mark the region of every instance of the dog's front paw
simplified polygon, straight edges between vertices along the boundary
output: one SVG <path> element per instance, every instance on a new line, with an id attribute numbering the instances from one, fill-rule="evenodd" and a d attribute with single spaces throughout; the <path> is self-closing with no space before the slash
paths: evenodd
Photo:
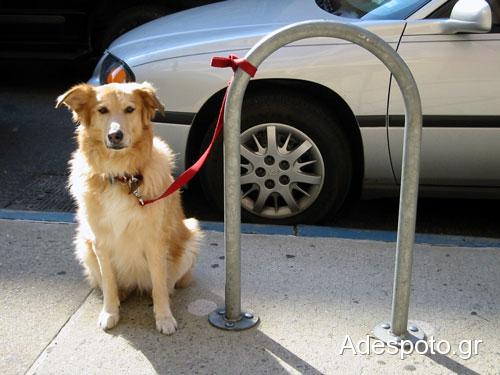
<path id="1" fill-rule="evenodd" d="M 159 332 L 167 335 L 171 335 L 172 334 L 176 331 L 177 327 L 177 323 L 174 317 L 172 316 L 167 316 L 165 317 L 157 317 L 156 320 L 156 327 Z"/>
<path id="2" fill-rule="evenodd" d="M 110 313 L 106 311 L 103 309 L 100 314 L 99 317 L 98 323 L 101 329 L 105 330 L 110 329 L 116 326 L 119 320 L 119 313 Z"/>

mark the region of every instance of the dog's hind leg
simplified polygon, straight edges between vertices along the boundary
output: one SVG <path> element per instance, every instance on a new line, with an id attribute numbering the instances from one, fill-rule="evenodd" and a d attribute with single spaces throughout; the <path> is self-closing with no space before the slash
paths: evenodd
<path id="1" fill-rule="evenodd" d="M 125 302 L 130 296 L 134 290 L 135 289 L 127 288 L 119 288 L 118 293 L 120 302 Z"/>
<path id="2" fill-rule="evenodd" d="M 172 261 L 176 264 L 169 264 L 169 269 L 173 270 L 171 271 L 169 277 L 169 290 L 171 294 L 174 288 L 183 288 L 187 287 L 191 284 L 192 280 L 192 269 L 195 263 L 197 253 L 191 248 L 189 241 L 181 257 Z"/>
<path id="3" fill-rule="evenodd" d="M 77 257 L 85 268 L 85 273 L 92 288 L 96 288 L 97 287 L 101 288 L 102 280 L 98 262 L 97 258 L 94 251 L 93 242 L 89 239 L 85 239 L 78 235 L 75 241 L 76 249 L 76 253 Z"/>
<path id="4" fill-rule="evenodd" d="M 184 288 L 188 287 L 191 283 L 192 281 L 192 268 L 190 268 L 175 284 L 175 288 Z"/>
<path id="5" fill-rule="evenodd" d="M 189 286 L 192 281 L 192 272 L 198 253 L 198 248 L 201 235 L 197 219 L 185 219 L 183 223 L 184 231 L 183 236 L 181 236 L 183 244 L 177 246 L 183 248 L 178 250 L 174 253 L 181 254 L 180 256 L 171 260 L 176 264 L 169 267 L 174 270 L 176 270 L 169 275 L 170 278 L 169 283 L 170 292 L 173 292 L 174 286 L 177 288 L 184 288 Z"/>

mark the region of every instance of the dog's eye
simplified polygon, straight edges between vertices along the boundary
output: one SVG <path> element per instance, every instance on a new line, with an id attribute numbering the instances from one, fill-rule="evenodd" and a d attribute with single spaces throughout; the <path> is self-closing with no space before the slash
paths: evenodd
<path id="1" fill-rule="evenodd" d="M 129 106 L 125 108 L 124 112 L 127 113 L 131 113 L 136 109 L 130 106 Z"/>
<path id="2" fill-rule="evenodd" d="M 98 110 L 99 113 L 104 114 L 108 113 L 110 111 L 106 108 L 108 107 L 100 107 Z"/>

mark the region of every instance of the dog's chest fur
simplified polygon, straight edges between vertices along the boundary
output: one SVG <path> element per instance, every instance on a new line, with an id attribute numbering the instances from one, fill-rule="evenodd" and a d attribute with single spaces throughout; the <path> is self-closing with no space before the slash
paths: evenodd
<path id="1" fill-rule="evenodd" d="M 100 214 L 97 219 L 102 227 L 111 228 L 111 235 L 117 239 L 125 237 L 135 237 L 136 231 L 142 230 L 142 224 L 143 209 L 139 204 L 138 200 L 132 195 L 125 192 L 126 189 L 119 183 L 108 184 L 104 190 L 97 199 L 100 206 Z"/>
<path id="2" fill-rule="evenodd" d="M 111 261 L 117 277 L 118 285 L 124 288 L 132 288 L 137 287 L 142 290 L 147 290 L 151 288 L 151 280 L 146 255 L 147 248 L 154 246 L 153 241 L 160 241 L 146 224 L 148 220 L 144 220 L 144 209 L 140 206 L 135 197 L 124 192 L 123 186 L 111 184 L 96 198 L 100 206 L 99 215 L 91 219 L 95 222 L 91 226 L 97 237 L 105 241 L 104 245 L 109 252 Z"/>

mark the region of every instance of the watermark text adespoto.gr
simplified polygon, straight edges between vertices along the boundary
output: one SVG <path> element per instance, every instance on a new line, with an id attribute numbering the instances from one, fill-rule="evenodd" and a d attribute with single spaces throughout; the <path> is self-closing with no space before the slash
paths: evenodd
<path id="1" fill-rule="evenodd" d="M 386 354 L 395 355 L 399 354 L 401 360 L 407 355 L 414 353 L 423 354 L 437 354 L 446 355 L 451 354 L 459 356 L 463 360 L 469 359 L 473 356 L 478 355 L 480 344 L 484 341 L 476 339 L 468 339 L 460 340 L 457 347 L 453 347 L 448 340 L 436 340 L 433 336 L 425 340 L 419 340 L 414 343 L 409 340 L 401 340 L 401 347 L 393 343 L 385 344 L 384 342 L 368 335 L 364 338 L 356 342 L 353 341 L 350 335 L 346 335 L 342 342 L 338 352 L 339 355 L 349 354 L 358 355 L 369 355 L 373 354 L 378 355 Z"/>

